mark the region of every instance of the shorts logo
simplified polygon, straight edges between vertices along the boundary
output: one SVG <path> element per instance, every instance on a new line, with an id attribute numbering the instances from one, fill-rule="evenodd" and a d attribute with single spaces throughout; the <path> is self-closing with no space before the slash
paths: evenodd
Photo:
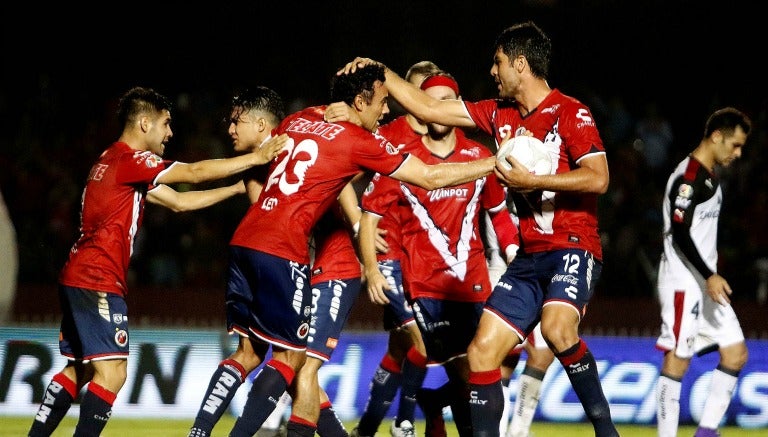
<path id="1" fill-rule="evenodd" d="M 326 347 L 328 347 L 330 349 L 334 349 L 336 348 L 338 343 L 338 339 L 332 338 L 328 338 L 326 342 Z"/>
<path id="2" fill-rule="evenodd" d="M 302 339 L 306 338 L 309 332 L 309 324 L 305 322 L 300 325 L 297 331 L 297 334 L 300 339 Z"/>
<path id="3" fill-rule="evenodd" d="M 115 334 L 115 341 L 117 345 L 121 347 L 125 347 L 127 345 L 128 341 L 128 335 L 127 331 L 120 329 L 122 330 L 118 330 Z"/>
<path id="4" fill-rule="evenodd" d="M 113 323 L 118 324 L 124 323 L 123 322 L 123 315 L 121 314 L 114 314 L 112 315 L 113 321 Z"/>

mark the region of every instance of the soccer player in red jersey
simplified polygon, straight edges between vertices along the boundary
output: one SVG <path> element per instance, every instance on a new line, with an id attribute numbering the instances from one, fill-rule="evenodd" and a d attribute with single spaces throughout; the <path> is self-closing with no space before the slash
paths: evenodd
<path id="1" fill-rule="evenodd" d="M 480 225 L 483 210 L 489 211 L 500 244 L 511 259 L 517 251 L 517 231 L 506 209 L 505 191 L 494 175 L 446 188 L 427 190 L 377 175 L 363 196 L 363 217 L 361 221 L 360 244 L 369 294 L 374 302 L 385 303 L 388 283 L 375 264 L 373 237 L 378 218 L 394 203 L 400 210 L 405 288 L 409 293 L 418 327 L 423 338 L 427 354 L 413 357 L 414 351 L 409 351 L 409 358 L 426 364 L 427 360 L 444 365 L 449 378 L 445 393 L 453 412 L 455 423 L 463 436 L 471 428 L 468 399 L 466 351 L 479 321 L 483 305 L 491 289 Z M 482 144 L 468 139 L 452 127 L 429 122 L 428 134 L 407 145 L 404 150 L 420 157 L 427 163 L 465 162 L 492 155 Z M 427 78 L 420 87 L 436 99 L 458 99 L 458 86 L 453 78 L 443 73 Z M 412 425 L 404 423 L 412 418 L 403 419 L 400 435 L 413 435 Z M 410 433 L 403 432 L 410 427 Z"/>
<path id="2" fill-rule="evenodd" d="M 488 299 L 478 330 L 468 350 L 472 396 L 471 403 L 474 434 L 482 437 L 498 435 L 504 400 L 499 366 L 511 348 L 522 342 L 540 319 L 542 334 L 564 368 L 598 437 L 618 435 L 601 385 L 594 358 L 579 333 L 578 327 L 601 271 L 602 254 L 597 215 L 597 197 L 608 189 L 609 175 L 605 150 L 589 108 L 576 99 L 550 87 L 547 81 L 551 51 L 551 40 L 533 21 L 509 26 L 495 40 L 493 62 L 490 72 L 497 84 L 500 98 L 473 102 L 433 99 L 386 68 L 387 86 L 391 94 L 406 110 L 422 120 L 461 127 L 477 128 L 493 136 L 497 145 L 512 136 L 531 135 L 543 141 L 553 160 L 552 174 L 536 175 L 512 159 L 512 170 L 496 169 L 496 174 L 509 189 L 520 219 L 521 250 Z M 363 66 L 381 63 L 365 58 L 356 58 L 337 73 L 346 74 Z"/>
<path id="3" fill-rule="evenodd" d="M 407 357 L 425 356 L 426 351 L 403 286 L 401 259 L 402 255 L 399 214 L 396 205 L 392 205 L 383 215 L 378 222 L 378 229 L 382 232 L 385 246 L 379 249 L 376 254 L 380 271 L 388 280 L 390 287 L 385 293 L 389 301 L 384 308 L 383 324 L 389 335 L 387 349 L 371 381 L 370 395 L 359 421 L 352 433 L 353 437 L 374 435 L 385 417 L 398 390 L 400 390 L 397 415 L 394 424 L 394 429 L 400 428 L 403 420 L 408 420 L 412 425 L 415 411 L 416 392 L 421 386 L 426 375 L 426 366 L 421 358 L 417 363 Z M 427 133 L 427 126 L 411 114 L 406 113 L 379 127 L 378 133 L 385 137 L 399 149 Z M 418 86 L 427 77 L 442 71 L 432 61 L 421 61 L 411 66 L 406 73 L 405 79 Z"/>
<path id="4" fill-rule="evenodd" d="M 417 157 L 398 151 L 389 141 L 375 134 L 379 121 L 388 111 L 384 67 L 375 65 L 361 68 L 354 74 L 333 77 L 330 97 L 335 101 L 342 101 L 353 110 L 351 122 L 331 123 L 324 121 L 325 106 L 310 107 L 288 116 L 277 129 L 277 133 L 286 133 L 289 137 L 286 147 L 271 166 L 259 199 L 251 206 L 230 240 L 230 267 L 227 287 L 251 295 L 249 332 L 261 361 L 272 346 L 272 358 L 255 378 L 242 414 L 235 423 L 230 436 L 252 436 L 275 407 L 275 402 L 286 389 L 295 398 L 294 376 L 305 362 L 311 310 L 308 240 L 318 219 L 332 204 L 346 185 L 361 171 L 370 170 L 430 189 L 459 184 L 486 176 L 494 170 L 494 157 L 459 163 L 428 165 Z M 293 416 L 287 426 L 289 435 L 313 435 L 317 424 Z"/>
<path id="5" fill-rule="evenodd" d="M 166 98 L 152 89 L 135 87 L 121 97 L 117 117 L 123 129 L 119 138 L 104 151 L 91 169 L 82 195 L 80 233 L 59 276 L 59 294 L 63 315 L 59 342 L 61 354 L 69 360 L 64 369 L 53 377 L 29 432 L 29 436 L 48 436 L 55 430 L 83 386 L 88 385 L 80 406 L 80 416 L 74 435 L 99 435 L 110 417 L 113 404 L 126 379 L 129 342 L 127 310 L 125 296 L 128 292 L 126 276 L 136 234 L 142 223 L 145 199 L 178 210 L 187 210 L 206 206 L 242 191 L 224 188 L 214 192 L 198 192 L 178 193 L 162 185 L 181 182 L 194 183 L 219 179 L 238 173 L 271 160 L 283 146 L 286 138 L 277 139 L 259 150 L 233 158 L 207 160 L 194 163 L 173 162 L 161 159 L 166 145 L 172 136 L 170 105 Z"/>
<path id="6" fill-rule="evenodd" d="M 237 349 L 221 361 L 212 376 L 188 436 L 195 437 L 210 435 L 215 425 L 228 408 L 238 389 L 245 381 L 248 374 L 254 370 L 260 363 L 248 336 L 248 329 L 247 308 L 249 300 L 247 295 L 229 294 L 225 297 L 227 304 L 227 328 L 230 335 L 239 334 Z M 241 91 L 233 98 L 228 118 L 228 132 L 233 144 L 233 150 L 237 153 L 249 153 L 260 147 L 271 138 L 272 132 L 285 116 L 284 102 L 278 93 L 264 85 Z M 262 188 L 266 166 L 260 166 L 247 171 L 243 175 L 249 200 L 253 203 L 257 200 Z"/>

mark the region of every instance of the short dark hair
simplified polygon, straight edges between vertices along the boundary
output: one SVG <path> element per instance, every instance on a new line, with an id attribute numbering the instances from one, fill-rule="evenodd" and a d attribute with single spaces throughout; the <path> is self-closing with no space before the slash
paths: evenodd
<path id="1" fill-rule="evenodd" d="M 749 117 L 738 109 L 731 107 L 725 107 L 714 112 L 709 116 L 704 128 L 704 138 L 708 138 L 714 131 L 719 130 L 724 136 L 728 137 L 732 135 L 737 127 L 741 127 L 745 134 L 749 135 L 751 128 L 751 121 Z"/>
<path id="2" fill-rule="evenodd" d="M 360 94 L 367 103 L 371 103 L 374 92 L 374 84 L 376 81 L 385 82 L 384 66 L 380 64 L 370 64 L 362 67 L 358 67 L 354 73 L 336 75 L 332 76 L 330 90 L 330 100 L 333 102 L 343 101 L 349 105 L 352 105 L 356 96 Z"/>
<path id="3" fill-rule="evenodd" d="M 121 97 L 118 104 L 117 115 L 118 121 L 123 128 L 135 121 L 139 115 L 146 113 L 151 113 L 156 114 L 164 110 L 171 110 L 171 105 L 168 99 L 163 95 L 150 88 L 137 86 L 130 89 Z"/>
<path id="4" fill-rule="evenodd" d="M 552 46 L 551 40 L 536 24 L 531 21 L 516 24 L 503 30 L 497 37 L 494 45 L 495 49 L 500 49 L 512 60 L 518 56 L 522 55 L 526 58 L 533 75 L 539 78 L 546 79 L 548 75 Z"/>
<path id="5" fill-rule="evenodd" d="M 276 126 L 285 116 L 286 111 L 284 103 L 280 95 L 273 90 L 265 86 L 256 86 L 256 87 L 244 90 L 235 96 L 232 100 L 231 108 L 237 117 L 244 113 L 252 111 L 261 111 L 273 119 L 269 121 Z"/>

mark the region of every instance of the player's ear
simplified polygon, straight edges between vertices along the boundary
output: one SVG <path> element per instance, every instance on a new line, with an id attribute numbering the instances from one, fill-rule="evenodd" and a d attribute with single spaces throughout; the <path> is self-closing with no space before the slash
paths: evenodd
<path id="1" fill-rule="evenodd" d="M 356 95 L 353 101 L 353 105 L 355 109 L 359 112 L 363 112 L 365 105 L 365 100 L 362 95 L 358 94 L 359 95 Z"/>

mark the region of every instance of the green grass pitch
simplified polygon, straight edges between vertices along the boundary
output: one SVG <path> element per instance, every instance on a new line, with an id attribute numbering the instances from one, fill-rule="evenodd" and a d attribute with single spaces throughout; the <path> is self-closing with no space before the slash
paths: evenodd
<path id="1" fill-rule="evenodd" d="M 132 419 L 115 417 L 110 419 L 101 437 L 125 437 L 129 436 L 158 437 L 186 436 L 193 419 Z M 535 422 L 532 427 L 532 436 L 537 437 L 561 436 L 570 437 L 591 437 L 595 435 L 590 424 L 584 423 L 551 423 Z M 0 437 L 16 437 L 25 436 L 31 423 L 32 417 L 0 416 Z M 656 435 L 655 427 L 634 425 L 618 424 L 617 428 L 623 437 L 651 437 Z M 754 437 L 768 435 L 768 429 L 742 429 L 734 427 L 727 427 L 720 430 L 723 437 Z M 67 416 L 51 437 L 67 437 L 73 435 L 77 417 Z M 213 437 L 226 437 L 236 418 L 225 415 L 213 431 Z M 377 433 L 379 437 L 389 437 L 390 419 L 385 419 Z M 696 427 L 690 426 L 680 427 L 679 436 L 693 436 Z M 448 437 L 458 437 L 452 422 L 448 422 Z M 417 421 L 416 428 L 418 436 L 423 436 L 424 421 Z M 355 426 L 355 422 L 348 422 L 344 424 L 349 431 Z"/>

